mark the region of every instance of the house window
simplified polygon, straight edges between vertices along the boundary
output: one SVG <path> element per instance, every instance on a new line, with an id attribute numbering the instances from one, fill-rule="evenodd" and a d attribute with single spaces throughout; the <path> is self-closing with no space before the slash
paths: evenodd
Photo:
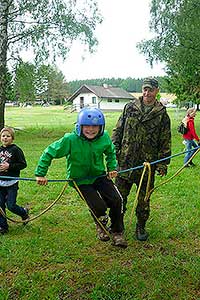
<path id="1" fill-rule="evenodd" d="M 96 97 L 92 97 L 92 104 L 96 104 Z"/>
<path id="2" fill-rule="evenodd" d="M 118 103 L 119 103 L 119 99 L 115 99 L 115 102 Z"/>
<path id="3" fill-rule="evenodd" d="M 107 99 L 107 102 L 112 102 L 112 99 Z"/>
<path id="4" fill-rule="evenodd" d="M 80 108 L 81 110 L 84 106 L 84 97 L 80 97 Z"/>

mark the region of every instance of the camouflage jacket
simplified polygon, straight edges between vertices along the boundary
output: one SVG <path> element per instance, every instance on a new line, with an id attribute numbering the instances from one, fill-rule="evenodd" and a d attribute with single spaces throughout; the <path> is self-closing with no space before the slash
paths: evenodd
<path id="1" fill-rule="evenodd" d="M 171 135 L 170 120 L 165 107 L 160 102 L 156 101 L 152 109 L 147 113 L 144 112 L 143 105 L 143 97 L 136 99 L 126 105 L 117 123 L 116 127 L 113 131 L 112 140 L 115 145 L 119 168 L 121 170 L 131 168 L 135 166 L 139 166 L 143 164 L 143 162 L 150 162 L 165 158 L 171 155 Z M 166 167 L 170 160 L 168 159 L 157 164 L 156 167 L 159 168 Z"/>

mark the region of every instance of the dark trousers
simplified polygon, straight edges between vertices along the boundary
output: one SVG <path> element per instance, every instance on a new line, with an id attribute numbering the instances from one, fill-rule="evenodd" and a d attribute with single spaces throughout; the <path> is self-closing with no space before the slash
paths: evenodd
<path id="1" fill-rule="evenodd" d="M 133 185 L 135 183 L 138 189 L 142 173 L 142 170 L 137 170 L 132 172 L 132 173 L 129 177 L 117 176 L 115 181 L 115 185 L 116 185 L 123 198 L 124 204 L 124 212 L 126 211 L 127 199 Z M 136 208 L 136 215 L 139 223 L 144 224 L 148 220 L 150 213 L 150 196 L 149 198 L 145 200 L 148 176 L 148 172 L 146 172 L 142 182 L 141 188 L 138 197 L 138 202 Z M 151 174 L 150 187 L 150 191 L 154 186 L 155 172 L 154 168 L 152 168 Z"/>
<path id="2" fill-rule="evenodd" d="M 123 221 L 123 201 L 121 195 L 114 184 L 112 180 L 111 180 L 106 177 L 97 178 L 93 184 L 80 185 L 79 188 L 87 203 L 90 209 L 95 215 L 98 218 L 106 215 L 107 208 L 110 208 L 109 214 L 111 221 L 111 228 L 112 232 L 122 232 L 124 228 Z"/>
<path id="3" fill-rule="evenodd" d="M 23 207 L 18 206 L 16 203 L 18 188 L 18 182 L 14 184 L 14 185 L 6 187 L 0 187 L 0 206 L 6 215 L 6 207 L 12 212 L 17 215 L 21 216 L 21 217 L 25 215 L 26 213 L 26 212 Z M 0 227 L 7 229 L 8 229 L 8 224 L 6 218 L 5 219 L 1 213 L 0 215 Z"/>

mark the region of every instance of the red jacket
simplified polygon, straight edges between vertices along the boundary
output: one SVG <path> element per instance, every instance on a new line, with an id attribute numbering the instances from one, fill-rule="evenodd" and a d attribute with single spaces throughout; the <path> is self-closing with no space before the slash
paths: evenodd
<path id="1" fill-rule="evenodd" d="M 194 125 L 194 119 L 193 117 L 189 117 L 187 123 L 188 132 L 185 134 L 183 136 L 184 139 L 192 140 L 196 139 L 194 140 L 200 141 L 200 139 L 196 133 Z"/>

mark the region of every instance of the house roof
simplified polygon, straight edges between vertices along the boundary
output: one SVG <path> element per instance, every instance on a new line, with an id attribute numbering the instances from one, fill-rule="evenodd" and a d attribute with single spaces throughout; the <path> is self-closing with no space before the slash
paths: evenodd
<path id="1" fill-rule="evenodd" d="M 122 89 L 118 87 L 114 87 L 107 85 L 102 86 L 86 85 L 82 85 L 70 98 L 69 96 L 68 101 L 73 101 L 78 95 L 82 93 L 86 93 L 90 92 L 94 93 L 97 97 L 102 98 L 110 98 L 131 99 L 131 100 L 134 99 L 134 96 Z"/>

